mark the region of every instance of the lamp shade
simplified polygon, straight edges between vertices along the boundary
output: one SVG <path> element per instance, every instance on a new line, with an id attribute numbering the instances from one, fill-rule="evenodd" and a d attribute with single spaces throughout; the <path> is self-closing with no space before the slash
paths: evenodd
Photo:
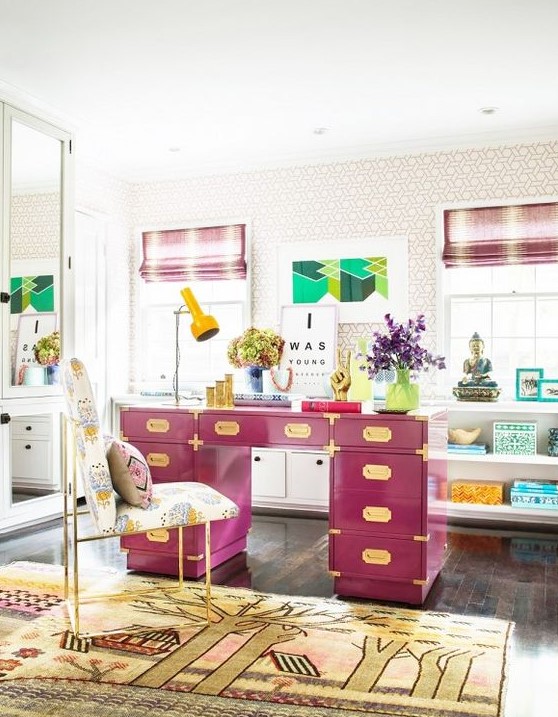
<path id="1" fill-rule="evenodd" d="M 209 339 L 216 335 L 219 331 L 219 325 L 216 319 L 212 316 L 203 312 L 192 292 L 187 286 L 181 292 L 184 302 L 190 313 L 192 318 L 192 322 L 190 328 L 193 335 L 196 341 L 204 341 Z"/>

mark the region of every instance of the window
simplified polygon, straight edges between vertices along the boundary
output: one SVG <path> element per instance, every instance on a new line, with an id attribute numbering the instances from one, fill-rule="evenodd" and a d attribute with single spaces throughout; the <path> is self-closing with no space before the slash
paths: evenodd
<path id="1" fill-rule="evenodd" d="M 179 387 L 181 391 L 203 391 L 203 387 L 233 370 L 226 358 L 227 345 L 231 338 L 241 333 L 250 324 L 250 292 L 249 271 L 246 260 L 249 244 L 247 232 L 242 232 L 242 242 L 230 241 L 230 231 L 227 246 L 224 241 L 221 246 L 232 250 L 225 258 L 225 251 L 216 259 L 214 227 L 210 227 L 213 249 L 205 252 L 208 243 L 196 245 L 196 240 L 204 242 L 208 235 L 203 232 L 203 227 L 142 233 L 143 253 L 138 308 L 140 342 L 138 351 L 139 367 L 138 381 L 140 390 L 172 391 L 175 370 L 177 318 L 175 313 L 182 305 L 181 289 L 190 286 L 203 311 L 215 316 L 220 326 L 219 334 L 207 341 L 196 342 L 189 329 L 190 321 L 188 313 L 180 315 L 178 326 L 179 348 Z M 187 253 L 180 259 L 180 253 L 184 248 Z M 172 234 L 170 243 L 164 234 Z M 241 252 L 242 261 L 236 256 Z M 229 225 L 221 227 L 229 230 Z"/>
<path id="2" fill-rule="evenodd" d="M 454 386 L 462 376 L 463 361 L 469 356 L 469 340 L 474 332 L 478 332 L 485 342 L 485 356 L 491 359 L 494 368 L 492 376 L 504 391 L 504 398 L 514 398 L 515 372 L 516 367 L 543 367 L 547 376 L 558 376 L 558 265 L 554 252 L 556 247 L 558 204 L 550 203 L 460 210 L 445 210 L 443 290 L 444 310 L 444 348 L 448 369 L 445 378 L 448 385 Z M 453 218 L 461 231 L 460 239 L 450 226 Z M 489 219 L 486 227 L 482 227 L 483 215 L 463 216 L 484 211 L 484 219 Z M 511 230 L 508 219 L 511 214 L 516 220 Z M 475 226 L 475 231 L 466 231 L 467 224 Z M 499 232 L 497 224 L 499 219 L 503 220 Z M 531 213 L 528 207 L 538 207 Z"/>

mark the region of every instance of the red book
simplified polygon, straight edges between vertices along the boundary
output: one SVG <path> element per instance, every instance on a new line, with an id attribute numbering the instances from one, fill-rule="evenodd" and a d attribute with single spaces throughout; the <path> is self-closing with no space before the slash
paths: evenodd
<path id="1" fill-rule="evenodd" d="M 357 401 L 346 401 L 324 400 L 302 400 L 301 405 L 301 411 L 318 412 L 338 412 L 361 413 L 361 402 Z"/>

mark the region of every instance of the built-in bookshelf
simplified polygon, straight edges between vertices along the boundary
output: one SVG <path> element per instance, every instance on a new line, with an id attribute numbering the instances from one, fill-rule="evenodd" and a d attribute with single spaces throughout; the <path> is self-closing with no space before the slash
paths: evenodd
<path id="1" fill-rule="evenodd" d="M 482 431 L 475 442 L 488 444 L 488 454 L 448 453 L 448 496 L 447 507 L 448 519 L 454 522 L 468 522 L 521 523 L 554 526 L 558 525 L 558 509 L 513 507 L 510 502 L 510 493 L 514 480 L 543 481 L 558 481 L 558 458 L 548 456 L 548 429 L 558 427 L 558 403 L 549 403 L 530 401 L 462 402 L 453 401 L 447 403 L 449 427 L 470 430 L 480 427 Z M 497 454 L 493 453 L 493 422 L 536 422 L 536 453 L 532 455 L 517 455 Z M 504 485 L 502 505 L 490 505 L 451 502 L 451 484 L 456 481 L 501 481 Z"/>

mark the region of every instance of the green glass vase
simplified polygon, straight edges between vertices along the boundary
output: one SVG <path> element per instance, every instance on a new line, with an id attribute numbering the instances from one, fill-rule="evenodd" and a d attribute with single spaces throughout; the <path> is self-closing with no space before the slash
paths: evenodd
<path id="1" fill-rule="evenodd" d="M 396 412 L 404 412 L 413 410 L 419 407 L 420 398 L 419 385 L 410 381 L 410 371 L 407 369 L 396 369 L 396 383 L 388 384 L 386 388 L 385 406 L 386 410 Z"/>

